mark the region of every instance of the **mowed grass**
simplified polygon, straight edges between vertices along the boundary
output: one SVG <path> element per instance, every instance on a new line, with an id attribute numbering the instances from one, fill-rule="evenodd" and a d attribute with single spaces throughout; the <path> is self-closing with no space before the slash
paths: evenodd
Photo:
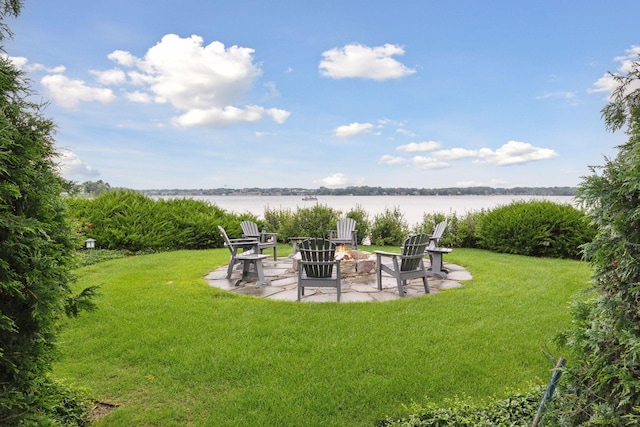
<path id="1" fill-rule="evenodd" d="M 220 250 L 171 252 L 108 261 L 79 269 L 77 288 L 99 284 L 98 310 L 69 321 L 61 335 L 61 360 L 55 367 L 55 376 L 84 387 L 98 400 L 119 405 L 117 409 L 97 424 L 115 426 L 370 426 L 382 418 L 406 415 L 404 404 L 464 396 L 478 403 L 490 396 L 502 397 L 548 381 L 553 362 L 543 352 L 555 335 L 569 325 L 571 296 L 588 287 L 591 268 L 584 262 L 523 257 L 458 248 L 445 259 L 465 266 L 475 278 L 463 287 L 427 296 L 380 303 L 302 303 L 273 301 L 234 294 L 209 287 L 202 276 L 228 261 L 228 251 Z"/>

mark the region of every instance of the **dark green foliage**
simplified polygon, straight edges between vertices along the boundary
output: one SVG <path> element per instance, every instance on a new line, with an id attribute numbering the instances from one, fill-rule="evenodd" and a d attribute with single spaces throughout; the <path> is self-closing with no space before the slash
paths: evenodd
<path id="1" fill-rule="evenodd" d="M 387 420 L 379 423 L 380 426 L 391 427 L 446 427 L 450 426 L 461 427 L 494 427 L 498 426 L 509 427 L 529 427 L 535 416 L 542 394 L 542 390 L 536 389 L 535 391 L 525 394 L 516 394 L 506 399 L 501 400 L 493 399 L 485 405 L 471 405 L 460 400 L 453 401 L 445 408 L 430 404 L 425 407 L 413 407 L 409 409 L 416 414 L 407 419 L 397 420 Z"/>
<path id="2" fill-rule="evenodd" d="M 356 205 L 356 207 L 351 209 L 346 215 L 347 218 L 353 218 L 356 222 L 356 227 L 358 244 L 362 244 L 364 239 L 366 239 L 369 235 L 370 226 L 369 217 L 368 213 L 364 209 L 361 205 Z"/>
<path id="3" fill-rule="evenodd" d="M 401 245 L 408 234 L 408 225 L 402 213 L 397 206 L 392 209 L 388 208 L 381 214 L 377 214 L 374 219 L 371 231 L 371 241 L 373 245 L 384 246 L 397 246 Z"/>
<path id="4" fill-rule="evenodd" d="M 449 215 L 441 213 L 434 213 L 424 214 L 422 222 L 412 229 L 412 233 L 422 233 L 431 234 L 438 223 L 442 221 L 446 220 L 448 224 L 445 232 L 440 242 L 440 246 L 445 247 L 458 247 L 475 248 L 479 247 L 476 236 L 476 229 L 477 225 L 486 214 L 485 209 L 477 212 L 470 212 L 461 217 L 454 212 Z"/>
<path id="5" fill-rule="evenodd" d="M 309 208 L 299 208 L 293 218 L 293 228 L 298 232 L 297 236 L 325 238 L 330 230 L 335 228 L 341 212 L 325 205 L 317 204 Z"/>
<path id="6" fill-rule="evenodd" d="M 42 388 L 55 356 L 55 340 L 61 319 L 70 308 L 70 314 L 77 314 L 77 309 L 92 306 L 88 298 L 96 288 L 87 289 L 84 295 L 73 297 L 69 286 L 75 249 L 65 210 L 65 206 L 60 197 L 63 181 L 56 172 L 53 132 L 55 124 L 41 115 L 41 106 L 27 101 L 30 94 L 23 75 L 6 59 L 0 56 L 0 386 L 0 425 L 15 425 L 29 421 L 34 425 L 47 425 L 47 415 L 41 412 L 52 398 Z M 19 2 L 3 2 L 1 18 L 19 11 Z"/>
<path id="7" fill-rule="evenodd" d="M 289 238 L 301 236 L 294 227 L 294 213 L 289 209 L 273 209 L 267 206 L 264 211 L 264 221 L 268 231 L 277 233 L 279 241 L 289 242 Z"/>
<path id="8" fill-rule="evenodd" d="M 88 238 L 96 239 L 99 246 L 105 249 L 116 249 L 136 251 L 144 250 L 197 249 L 219 247 L 223 245 L 217 226 L 221 225 L 226 228 L 229 234 L 238 237 L 240 233 L 239 223 L 243 219 L 206 202 L 192 199 L 166 199 L 154 200 L 138 192 L 126 190 L 117 190 L 102 193 L 94 199 L 80 198 L 70 198 L 68 202 L 82 241 Z"/>
<path id="9" fill-rule="evenodd" d="M 505 206 L 497 208 L 485 214 L 476 229 L 478 241 L 481 248 L 499 252 L 524 255 L 563 258 L 580 258 L 580 246 L 590 241 L 593 237 L 595 230 L 583 212 L 569 205 L 562 205 L 547 201 L 517 201 Z"/>
<path id="10" fill-rule="evenodd" d="M 606 159 L 605 166 L 591 168 L 593 174 L 583 179 L 578 194 L 599 229 L 595 239 L 585 247 L 585 253 L 594 268 L 592 298 L 576 305 L 574 312 L 575 326 L 561 338 L 571 352 L 558 413 L 559 424 L 577 426 L 640 426 L 640 179 L 640 89 L 632 90 L 640 80 L 640 65 L 637 61 L 631 68 L 628 75 L 617 77 L 619 87 L 612 94 L 613 101 L 602 110 L 607 128 L 614 131 L 627 126 L 628 142 L 621 146 L 615 160 Z"/>

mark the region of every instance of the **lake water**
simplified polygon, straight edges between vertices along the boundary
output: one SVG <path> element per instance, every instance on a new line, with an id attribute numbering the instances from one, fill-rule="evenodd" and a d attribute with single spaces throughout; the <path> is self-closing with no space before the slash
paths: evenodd
<path id="1" fill-rule="evenodd" d="M 344 214 L 359 205 L 369 214 L 369 219 L 373 221 L 374 215 L 383 213 L 388 208 L 398 207 L 410 226 L 422 222 L 423 213 L 442 213 L 446 214 L 455 213 L 462 216 L 467 213 L 495 207 L 508 204 L 517 200 L 546 200 L 566 204 L 574 204 L 574 199 L 570 196 L 453 196 L 318 196 L 318 201 L 303 201 L 301 196 L 232 196 L 189 196 L 195 199 L 208 201 L 227 211 L 238 213 L 251 213 L 262 219 L 266 207 L 273 209 L 289 209 L 295 212 L 298 208 L 311 207 L 315 204 L 319 204 L 333 208 L 340 211 Z"/>

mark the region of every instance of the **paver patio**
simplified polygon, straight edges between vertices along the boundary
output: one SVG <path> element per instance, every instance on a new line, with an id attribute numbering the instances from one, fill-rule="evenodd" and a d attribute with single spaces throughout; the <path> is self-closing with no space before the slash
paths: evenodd
<path id="1" fill-rule="evenodd" d="M 255 281 L 249 282 L 242 282 L 239 286 L 235 286 L 241 275 L 241 270 L 234 270 L 230 280 L 226 278 L 227 266 L 222 266 L 204 277 L 210 285 L 228 291 L 276 300 L 297 301 L 297 273 L 293 269 L 293 260 L 289 258 L 279 258 L 275 261 L 270 258 L 263 261 L 264 273 L 265 277 L 271 281 L 271 285 L 264 285 L 257 287 Z M 376 272 L 367 275 L 343 277 L 342 282 L 341 302 L 374 302 L 391 300 L 400 298 L 395 279 L 383 273 L 382 278 L 382 291 L 378 290 L 376 280 Z M 472 276 L 464 267 L 449 263 L 444 263 L 445 268 L 449 271 L 448 278 L 440 279 L 434 276 L 428 278 L 430 294 L 438 293 L 442 290 L 462 286 L 461 281 L 471 280 Z M 307 288 L 302 298 L 303 302 L 336 302 L 336 288 Z M 425 296 L 422 280 L 416 279 L 409 282 L 405 288 L 406 292 L 405 297 Z M 425 267 L 429 269 L 429 261 L 425 258 Z"/>

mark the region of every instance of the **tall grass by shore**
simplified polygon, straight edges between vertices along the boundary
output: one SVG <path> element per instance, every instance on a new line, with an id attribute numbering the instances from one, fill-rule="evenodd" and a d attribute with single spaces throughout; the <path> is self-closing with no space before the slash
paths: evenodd
<path id="1" fill-rule="evenodd" d="M 169 252 L 108 261 L 78 269 L 78 287 L 100 285 L 99 309 L 69 323 L 61 335 L 63 359 L 55 367 L 56 376 L 87 388 L 96 398 L 119 406 L 98 425 L 119 426 L 331 425 L 340 426 L 369 426 L 386 417 L 407 415 L 406 404 L 428 400 L 438 403 L 457 396 L 465 396 L 479 403 L 491 396 L 501 397 L 546 381 L 553 364 L 543 352 L 554 336 L 570 324 L 569 304 L 573 295 L 588 286 L 590 270 L 586 263 L 570 260 L 532 258 L 470 249 L 456 249 L 447 260 L 465 266 L 475 277 L 462 288 L 422 297 L 379 303 L 297 303 L 265 300 L 230 293 L 209 287 L 202 276 L 228 261 L 228 251 L 218 250 Z"/>

